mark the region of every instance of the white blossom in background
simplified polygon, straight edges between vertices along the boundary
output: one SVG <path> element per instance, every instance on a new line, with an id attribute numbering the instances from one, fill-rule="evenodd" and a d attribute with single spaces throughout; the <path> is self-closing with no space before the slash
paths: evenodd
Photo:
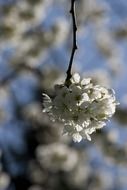
<path id="1" fill-rule="evenodd" d="M 64 144 L 58 143 L 54 143 L 52 144 L 39 146 L 36 151 L 38 160 L 43 167 L 54 171 L 62 170 L 63 171 L 69 171 L 73 169 L 77 165 L 78 161 L 78 153 L 73 149 Z"/>
<path id="2" fill-rule="evenodd" d="M 75 142 L 80 142 L 83 138 L 87 138 L 88 140 L 92 140 L 91 139 L 90 135 L 98 129 L 99 129 L 105 126 L 107 121 L 115 112 L 116 107 L 117 103 L 115 98 L 115 94 L 114 90 L 110 89 L 108 89 L 99 85 L 94 85 L 91 80 L 91 78 L 85 78 L 81 80 L 79 75 L 80 74 L 76 73 L 72 76 L 71 80 L 71 84 L 68 86 L 64 85 L 66 84 L 55 85 L 55 96 L 52 100 L 48 95 L 44 94 L 43 95 L 43 103 L 44 107 L 43 112 L 47 112 L 50 117 L 51 121 L 60 121 L 64 123 L 64 128 L 62 133 L 67 134 L 72 137 Z"/>

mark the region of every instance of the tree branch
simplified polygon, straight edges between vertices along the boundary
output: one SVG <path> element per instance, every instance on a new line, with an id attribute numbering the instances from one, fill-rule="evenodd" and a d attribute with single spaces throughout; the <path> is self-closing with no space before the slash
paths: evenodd
<path id="1" fill-rule="evenodd" d="M 72 66 L 75 52 L 77 49 L 76 34 L 77 30 L 76 21 L 75 6 L 75 1 L 77 0 L 71 0 L 71 5 L 70 14 L 72 15 L 73 29 L 73 45 L 70 59 L 68 68 L 66 73 L 67 75 L 65 82 L 66 83 L 69 81 L 72 76 L 71 71 Z"/>

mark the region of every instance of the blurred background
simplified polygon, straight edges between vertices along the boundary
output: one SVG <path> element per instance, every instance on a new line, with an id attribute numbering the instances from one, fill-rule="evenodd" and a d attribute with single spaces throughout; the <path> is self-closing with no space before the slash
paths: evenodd
<path id="1" fill-rule="evenodd" d="M 83 140 L 81 143 L 74 143 L 69 137 L 61 135 L 63 125 L 59 123 L 52 123 L 46 114 L 42 113 L 42 92 L 52 96 L 54 84 L 60 83 L 64 81 L 66 76 L 65 73 L 68 66 L 72 44 L 72 27 L 71 18 L 69 11 L 71 1 L 63 0 L 0 0 L 0 190 L 127 190 L 127 87 L 126 83 L 127 79 L 127 13 L 127 0 L 77 0 L 76 4 L 76 8 L 78 31 L 77 35 L 78 51 L 76 52 L 73 67 L 73 72 L 78 72 L 84 77 L 90 76 L 94 79 L 94 83 L 100 84 L 107 87 L 115 89 L 117 100 L 121 103 L 118 107 L 115 115 L 105 128 L 92 135 L 92 141 Z"/>

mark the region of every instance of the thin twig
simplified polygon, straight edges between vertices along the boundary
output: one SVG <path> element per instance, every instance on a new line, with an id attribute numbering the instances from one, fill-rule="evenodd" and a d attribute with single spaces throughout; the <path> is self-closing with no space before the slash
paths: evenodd
<path id="1" fill-rule="evenodd" d="M 73 29 L 73 45 L 70 59 L 68 68 L 66 73 L 67 75 L 65 83 L 66 82 L 67 83 L 70 79 L 72 77 L 71 70 L 73 62 L 75 52 L 77 49 L 76 34 L 77 30 L 76 21 L 75 6 L 75 1 L 77 0 L 71 0 L 71 5 L 70 14 L 72 15 Z"/>

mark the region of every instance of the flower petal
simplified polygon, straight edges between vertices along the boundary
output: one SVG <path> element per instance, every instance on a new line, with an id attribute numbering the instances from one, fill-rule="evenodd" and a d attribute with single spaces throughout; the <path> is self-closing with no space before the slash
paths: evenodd
<path id="1" fill-rule="evenodd" d="M 74 73 L 72 77 L 72 82 L 77 84 L 78 83 L 80 82 L 80 75 L 78 73 Z"/>
<path id="2" fill-rule="evenodd" d="M 75 143 L 76 142 L 80 142 L 82 140 L 82 136 L 78 133 L 76 133 L 72 135 L 72 137 Z"/>
<path id="3" fill-rule="evenodd" d="M 85 78 L 81 81 L 81 85 L 88 85 L 90 83 L 91 79 L 92 78 Z"/>
<path id="4" fill-rule="evenodd" d="M 43 93 L 42 95 L 43 97 L 43 105 L 45 109 L 43 109 L 43 112 L 48 112 L 52 107 L 52 101 L 50 97 L 46 94 Z"/>

